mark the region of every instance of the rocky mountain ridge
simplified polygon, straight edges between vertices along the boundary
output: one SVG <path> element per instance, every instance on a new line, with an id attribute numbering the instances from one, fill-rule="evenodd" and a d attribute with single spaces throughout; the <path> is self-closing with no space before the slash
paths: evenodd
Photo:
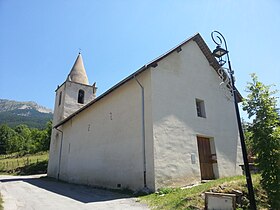
<path id="1" fill-rule="evenodd" d="M 37 112 L 46 113 L 52 113 L 52 110 L 48 108 L 42 106 L 32 101 L 22 102 L 11 100 L 4 99 L 0 99 L 0 112 L 11 111 L 19 109 L 22 110 L 28 110 L 33 109 L 39 111 Z"/>
<path id="2" fill-rule="evenodd" d="M 44 128 L 47 122 L 48 121 L 52 119 L 53 115 L 52 110 L 43 106 L 39 105 L 35 102 L 30 101 L 26 102 L 21 102 L 13 100 L 4 99 L 0 99 L 0 124 L 6 124 L 12 127 L 14 127 L 20 124 L 25 124 L 29 126 L 29 127 L 40 128 Z"/>

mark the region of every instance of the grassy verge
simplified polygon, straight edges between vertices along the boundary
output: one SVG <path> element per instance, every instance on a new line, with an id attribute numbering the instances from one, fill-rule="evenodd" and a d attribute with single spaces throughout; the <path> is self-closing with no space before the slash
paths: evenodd
<path id="1" fill-rule="evenodd" d="M 0 195 L 0 210 L 3 210 L 3 202 L 1 194 Z"/>
<path id="2" fill-rule="evenodd" d="M 156 193 L 140 197 L 140 201 L 148 204 L 151 208 L 156 209 L 204 209 L 204 193 L 209 191 L 216 192 L 231 193 L 235 190 L 241 191 L 244 195 L 242 201 L 242 206 L 238 206 L 242 209 L 248 209 L 248 203 L 249 205 L 245 176 L 238 176 L 236 177 L 224 178 L 205 183 L 191 188 L 186 189 L 174 188 L 167 188 L 161 189 Z M 268 209 L 265 191 L 260 186 L 260 175 L 253 175 L 253 182 L 255 190 L 256 198 L 258 209 Z"/>
<path id="3" fill-rule="evenodd" d="M 21 175 L 25 175 L 42 173 L 46 173 L 48 160 L 48 153 L 46 152 L 41 152 L 41 153 L 19 157 L 18 158 L 16 154 L 8 156 L 1 155 L 0 158 L 0 173 L 2 174 Z"/>

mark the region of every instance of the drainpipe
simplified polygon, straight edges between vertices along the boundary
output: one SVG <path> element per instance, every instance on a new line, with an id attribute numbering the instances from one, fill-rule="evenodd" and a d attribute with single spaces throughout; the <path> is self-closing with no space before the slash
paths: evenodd
<path id="1" fill-rule="evenodd" d="M 146 148 L 145 144 L 146 146 L 145 131 L 145 112 L 144 89 L 143 85 L 142 85 L 136 77 L 134 74 L 134 78 L 140 87 L 141 88 L 142 102 L 142 133 L 143 149 L 143 164 L 144 172 L 143 170 L 144 181 L 144 185 L 145 189 L 147 187 L 146 178 Z"/>
<path id="2" fill-rule="evenodd" d="M 61 137 L 60 148 L 59 152 L 59 156 L 58 169 L 57 180 L 59 180 L 60 172 L 61 158 L 62 153 L 62 149 L 63 135 L 63 131 L 59 130 L 60 129 L 54 128 L 62 134 Z"/>

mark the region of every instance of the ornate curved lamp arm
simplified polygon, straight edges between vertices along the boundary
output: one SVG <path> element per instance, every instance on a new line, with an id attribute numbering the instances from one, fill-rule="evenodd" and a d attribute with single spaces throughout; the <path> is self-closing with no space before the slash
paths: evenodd
<path id="1" fill-rule="evenodd" d="M 211 33 L 211 37 L 214 42 L 218 45 L 221 46 L 223 42 L 224 42 L 226 50 L 228 51 L 227 44 L 225 39 L 223 35 L 218 31 L 214 31 Z M 214 36 L 215 33 L 219 35 L 216 35 L 216 40 Z M 220 42 L 217 42 L 217 38 L 219 41 Z M 221 38 L 222 36 L 222 40 Z"/>
<path id="2" fill-rule="evenodd" d="M 231 68 L 230 58 L 229 55 L 229 51 L 228 51 L 226 39 L 224 37 L 221 32 L 214 30 L 216 31 L 211 32 L 211 37 L 214 43 L 218 45 L 220 47 L 224 42 L 225 49 L 227 52 L 226 54 L 229 67 L 230 71 L 229 73 L 232 74 L 234 73 Z"/>

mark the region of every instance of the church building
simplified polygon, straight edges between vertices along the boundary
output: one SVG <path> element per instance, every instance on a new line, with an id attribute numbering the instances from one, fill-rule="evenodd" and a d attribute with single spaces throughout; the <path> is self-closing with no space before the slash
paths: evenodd
<path id="1" fill-rule="evenodd" d="M 242 162 L 242 157 L 231 86 L 227 74 L 217 61 L 200 35 L 196 34 L 171 50 L 142 67 L 96 98 L 96 84 L 90 85 L 88 81 L 81 54 L 79 54 L 65 82 L 56 89 L 56 95 L 48 169 L 48 176 L 68 182 L 116 189 L 127 188 L 134 190 L 146 188 L 154 191 L 161 187 L 184 186 L 202 181 L 241 174 L 241 170 L 239 166 Z"/>

